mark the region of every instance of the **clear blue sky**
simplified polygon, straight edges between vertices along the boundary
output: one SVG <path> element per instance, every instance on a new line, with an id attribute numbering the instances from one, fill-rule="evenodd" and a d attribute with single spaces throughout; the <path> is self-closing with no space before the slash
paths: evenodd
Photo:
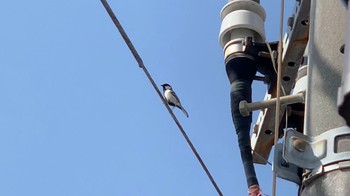
<path id="1" fill-rule="evenodd" d="M 144 74 L 135 61 L 99 0 L 63 0 L 59 1 L 34 0 L 30 1 L 3 1 L 0 7 L 0 41 L 0 196 L 136 196 L 210 196 L 217 195 L 211 183 Z M 230 114 L 229 95 L 229 84 L 225 71 L 222 50 L 217 42 L 220 25 L 220 10 L 227 1 L 181 0 L 177 1 L 163 0 L 108 0 L 132 40 L 157 84 L 171 83 L 190 115 L 189 120 L 177 109 L 176 114 L 225 196 L 247 195 L 246 184 L 237 144 L 237 140 Z M 261 0 L 267 13 L 266 32 L 269 41 L 277 40 L 279 29 L 279 1 Z M 258 165 L 257 172 L 263 191 L 271 195 L 272 183 L 271 167 Z M 297 186 L 284 180 L 278 180 L 278 195 L 295 196 Z M 254 100 L 262 99 L 266 88 L 263 84 L 254 83 Z M 295 0 L 286 4 L 289 17 Z"/>

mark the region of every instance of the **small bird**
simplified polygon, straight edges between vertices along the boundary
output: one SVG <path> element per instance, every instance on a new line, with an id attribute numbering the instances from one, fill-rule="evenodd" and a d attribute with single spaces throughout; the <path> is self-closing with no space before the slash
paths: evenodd
<path id="1" fill-rule="evenodd" d="M 184 114 L 188 117 L 189 117 L 188 113 L 187 112 L 183 107 L 181 104 L 179 99 L 175 92 L 173 91 L 171 86 L 168 84 L 167 83 L 160 85 L 163 87 L 163 91 L 165 99 L 169 105 L 175 107 L 175 106 L 182 110 Z"/>

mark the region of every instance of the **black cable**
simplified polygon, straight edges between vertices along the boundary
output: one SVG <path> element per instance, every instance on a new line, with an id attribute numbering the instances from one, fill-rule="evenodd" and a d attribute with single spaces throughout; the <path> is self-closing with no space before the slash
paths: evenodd
<path id="1" fill-rule="evenodd" d="M 150 74 L 143 63 L 143 62 L 137 51 L 133 45 L 119 21 L 115 15 L 113 11 L 106 0 L 101 0 L 101 2 L 105 8 L 112 20 L 116 26 L 127 45 L 132 53 L 140 68 L 142 68 L 146 75 L 149 80 L 159 96 L 176 124 L 180 130 L 185 139 L 206 173 L 216 190 L 220 196 L 222 196 L 223 195 L 215 181 L 207 168 L 205 164 L 192 143 L 184 130 L 169 106 L 163 96 L 161 92 L 152 78 Z"/>

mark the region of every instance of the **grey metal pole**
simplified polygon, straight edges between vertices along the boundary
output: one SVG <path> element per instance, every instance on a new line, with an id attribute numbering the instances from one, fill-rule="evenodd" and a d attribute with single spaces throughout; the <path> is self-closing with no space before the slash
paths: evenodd
<path id="1" fill-rule="evenodd" d="M 275 107 L 277 100 L 276 102 L 276 98 L 273 98 L 268 100 L 250 103 L 249 103 L 246 101 L 245 100 L 240 102 L 239 107 L 239 109 L 242 115 L 244 116 L 248 116 L 250 113 L 251 112 L 256 110 L 268 108 Z M 280 97 L 280 104 L 282 105 L 287 104 L 300 103 L 304 103 L 304 93 L 298 93 L 298 94 Z"/>
<path id="2" fill-rule="evenodd" d="M 325 1 L 315 0 L 311 1 L 310 19 L 309 56 L 308 79 L 308 85 L 305 106 L 305 125 L 304 134 L 312 137 L 317 136 L 329 130 L 339 127 L 346 126 L 346 124 L 342 117 L 337 113 L 337 90 L 341 83 L 342 70 L 343 66 L 343 56 L 339 49 L 345 43 L 346 21 L 346 11 L 339 0 L 329 0 Z M 350 191 L 349 187 L 350 181 L 350 169 L 344 170 L 335 170 L 324 174 L 319 177 L 314 179 L 301 190 L 301 196 L 307 196 L 315 195 L 320 196 L 341 196 L 350 195 Z M 337 146 L 343 151 L 350 151 L 350 145 Z"/>

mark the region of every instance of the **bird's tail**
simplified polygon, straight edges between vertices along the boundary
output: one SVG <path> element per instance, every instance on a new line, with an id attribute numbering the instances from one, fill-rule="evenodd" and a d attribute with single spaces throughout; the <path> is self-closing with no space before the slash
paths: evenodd
<path id="1" fill-rule="evenodd" d="M 185 107 L 179 106 L 178 106 L 183 112 L 186 116 L 188 119 L 189 116 L 187 112 L 184 108 Z"/>

